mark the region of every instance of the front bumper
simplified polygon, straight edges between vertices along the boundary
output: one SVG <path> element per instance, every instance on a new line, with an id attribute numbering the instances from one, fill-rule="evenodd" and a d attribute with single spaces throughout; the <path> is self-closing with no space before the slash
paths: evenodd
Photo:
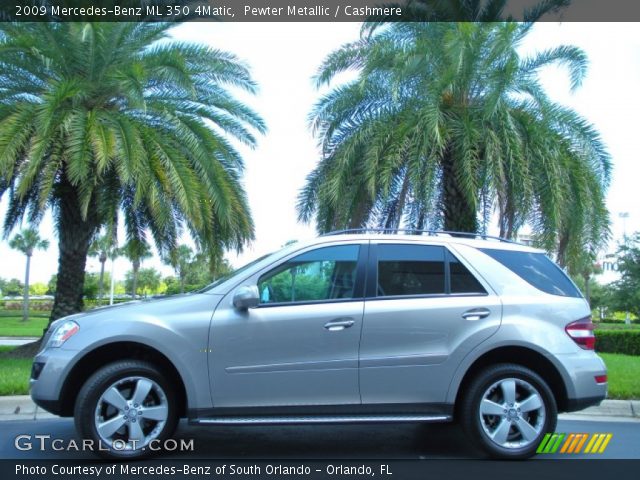
<path id="1" fill-rule="evenodd" d="M 61 348 L 45 348 L 36 355 L 33 362 L 42 364 L 36 379 L 30 378 L 30 395 L 35 404 L 51 413 L 58 415 L 62 414 L 63 400 L 63 392 L 64 382 L 75 363 L 79 352 L 74 350 L 69 350 Z"/>

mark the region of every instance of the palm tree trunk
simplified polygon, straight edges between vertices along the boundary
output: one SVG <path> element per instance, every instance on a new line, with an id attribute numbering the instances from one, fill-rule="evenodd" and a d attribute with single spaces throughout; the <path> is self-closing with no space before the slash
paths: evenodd
<path id="1" fill-rule="evenodd" d="M 585 284 L 585 298 L 587 302 L 589 305 L 591 304 L 590 299 L 590 279 L 591 275 L 589 274 L 584 274 L 583 276 Z"/>
<path id="2" fill-rule="evenodd" d="M 512 194 L 509 192 L 504 192 L 505 198 L 499 200 L 499 220 L 500 230 L 499 235 L 501 238 L 514 239 L 516 233 L 515 228 L 515 208 Z"/>
<path id="3" fill-rule="evenodd" d="M 98 301 L 99 305 L 102 305 L 102 301 L 104 293 L 104 278 L 105 266 L 106 258 L 104 261 L 100 258 L 101 267 L 99 281 L 99 288 Z"/>
<path id="4" fill-rule="evenodd" d="M 387 218 L 384 227 L 385 229 L 396 230 L 399 228 L 403 213 L 409 188 L 409 174 L 407 170 L 404 174 L 402 186 L 395 204 L 392 209 Z"/>
<path id="5" fill-rule="evenodd" d="M 23 317 L 22 321 L 25 322 L 28 320 L 29 312 L 29 283 L 30 263 L 31 255 L 26 255 L 26 265 L 24 286 L 23 301 Z"/>
<path id="6" fill-rule="evenodd" d="M 140 266 L 139 263 L 135 262 L 133 262 L 133 268 L 132 297 L 135 301 L 136 298 L 137 290 L 138 277 L 139 269 Z"/>
<path id="7" fill-rule="evenodd" d="M 444 215 L 444 229 L 448 231 L 461 232 L 477 232 L 478 227 L 475 207 L 468 200 L 459 184 L 458 175 L 456 164 L 451 147 L 449 146 L 445 150 L 441 160 L 442 170 L 442 207 Z"/>
<path id="8" fill-rule="evenodd" d="M 557 250 L 557 263 L 561 268 L 565 268 L 567 264 L 567 249 L 569 245 L 569 236 L 565 233 L 561 233 L 559 237 L 558 245 Z"/>
<path id="9" fill-rule="evenodd" d="M 371 203 L 372 203 L 366 195 L 367 194 L 362 192 L 357 195 L 354 201 L 354 207 L 352 208 L 353 212 L 346 227 L 349 229 L 356 229 L 364 227 L 369 216 L 371 208 Z"/>
<path id="10" fill-rule="evenodd" d="M 95 209 L 93 205 L 89 205 L 89 218 L 83 219 L 81 215 L 81 210 L 76 189 L 64 178 L 59 185 L 57 195 L 59 199 L 58 208 L 59 258 L 55 299 L 50 318 L 50 323 L 59 318 L 82 311 L 83 304 L 83 292 L 86 260 L 91 240 L 98 227 L 95 217 Z"/>

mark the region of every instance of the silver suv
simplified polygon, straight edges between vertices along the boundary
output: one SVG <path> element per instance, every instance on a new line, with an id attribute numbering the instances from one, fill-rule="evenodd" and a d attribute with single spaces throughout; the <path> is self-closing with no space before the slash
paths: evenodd
<path id="1" fill-rule="evenodd" d="M 139 457 L 149 452 L 151 444 L 171 437 L 180 416 L 197 425 L 369 422 L 460 422 L 473 442 L 494 458 L 524 458 L 533 455 L 544 434 L 555 429 L 558 411 L 574 411 L 600 402 L 607 394 L 606 366 L 594 351 L 595 341 L 589 307 L 574 283 L 540 250 L 494 238 L 436 232 L 419 235 L 368 233 L 352 234 L 348 231 L 294 244 L 255 261 L 197 293 L 103 308 L 54 321 L 33 364 L 30 395 L 39 406 L 60 416 L 74 416 L 79 436 L 92 441 L 100 455 L 115 458 Z"/>

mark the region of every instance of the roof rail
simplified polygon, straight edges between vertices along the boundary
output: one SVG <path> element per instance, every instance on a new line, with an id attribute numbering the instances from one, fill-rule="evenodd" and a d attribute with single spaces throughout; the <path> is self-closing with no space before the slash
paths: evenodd
<path id="1" fill-rule="evenodd" d="M 322 234 L 320 236 L 326 236 L 352 234 L 376 233 L 391 234 L 397 234 L 402 233 L 408 235 L 422 235 L 435 236 L 446 235 L 452 237 L 461 237 L 474 239 L 495 240 L 506 243 L 519 244 L 518 242 L 500 237 L 478 233 L 468 232 L 462 232 L 438 230 L 406 229 L 378 228 L 353 228 L 333 231 Z"/>

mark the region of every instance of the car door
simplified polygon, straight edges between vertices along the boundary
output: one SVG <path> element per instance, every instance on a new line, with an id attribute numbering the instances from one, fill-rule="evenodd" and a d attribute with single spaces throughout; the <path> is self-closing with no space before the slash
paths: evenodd
<path id="1" fill-rule="evenodd" d="M 436 244 L 378 242 L 370 246 L 369 275 L 367 287 L 360 354 L 360 384 L 363 404 L 439 404 L 444 402 L 452 375 L 462 358 L 475 346 L 497 331 L 500 325 L 502 308 L 499 298 L 468 264 L 464 263 L 445 246 Z"/>
<path id="2" fill-rule="evenodd" d="M 210 335 L 209 366 L 214 407 L 245 407 L 310 406 L 360 403 L 358 380 L 358 350 L 362 325 L 365 263 L 368 246 L 362 243 L 344 243 L 319 246 L 300 251 L 256 274 L 238 286 L 257 285 L 260 299 L 258 306 L 241 311 L 232 306 L 233 291 L 228 294 L 214 313 Z"/>

